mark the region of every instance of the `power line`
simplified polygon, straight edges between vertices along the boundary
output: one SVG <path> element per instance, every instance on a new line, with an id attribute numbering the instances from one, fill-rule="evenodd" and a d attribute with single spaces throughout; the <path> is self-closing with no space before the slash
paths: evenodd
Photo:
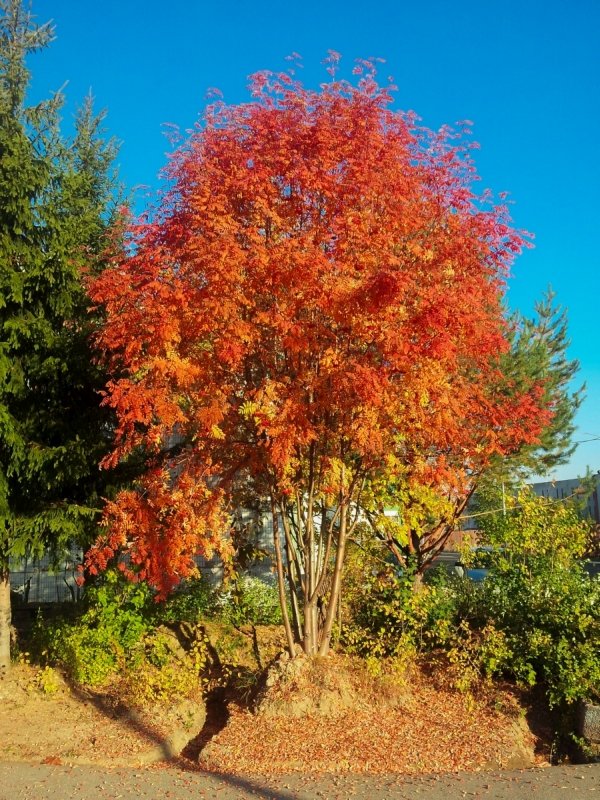
<path id="1" fill-rule="evenodd" d="M 498 513 L 501 513 L 505 510 L 501 507 L 496 509 L 481 512 L 477 512 L 473 514 L 461 516 L 457 518 L 457 521 L 465 520 L 487 515 Z M 566 497 L 560 498 L 544 498 L 550 503 L 554 503 L 565 502 L 572 499 L 577 496 L 574 493 Z M 518 504 L 511 507 L 511 510 L 523 507 L 523 504 Z"/>

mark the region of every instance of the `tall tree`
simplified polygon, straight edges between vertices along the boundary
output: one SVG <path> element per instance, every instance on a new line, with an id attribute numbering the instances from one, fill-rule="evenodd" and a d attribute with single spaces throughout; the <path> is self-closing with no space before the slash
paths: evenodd
<path id="1" fill-rule="evenodd" d="M 518 385 L 533 378 L 542 381 L 544 386 L 543 404 L 552 410 L 552 417 L 536 444 L 523 445 L 512 456 L 492 465 L 488 473 L 490 480 L 514 481 L 536 475 L 546 475 L 557 467 L 567 463 L 577 446 L 573 441 L 575 415 L 584 397 L 585 385 L 575 388 L 574 384 L 579 368 L 578 360 L 568 358 L 569 345 L 567 311 L 555 302 L 554 292 L 549 288 L 542 299 L 536 303 L 534 317 L 526 318 L 516 313 L 512 320 L 511 350 L 504 358 L 503 370 Z"/>
<path id="2" fill-rule="evenodd" d="M 205 123 L 175 154 L 167 168 L 171 182 L 153 219 L 134 226 L 128 255 L 101 274 L 90 291 L 108 315 L 98 341 L 112 368 L 123 373 L 109 384 L 107 401 L 118 413 L 118 445 L 105 464 L 109 466 L 142 445 L 152 455 L 148 471 L 141 483 L 106 507 L 106 532 L 88 555 L 89 567 L 100 570 L 123 547 L 129 555 L 125 572 L 152 582 L 163 595 L 194 568 L 193 555 L 199 551 L 227 553 L 229 516 L 241 492 L 265 499 L 272 514 L 275 561 L 290 653 L 298 642 L 308 655 L 329 651 L 347 540 L 358 524 L 365 497 L 381 474 L 462 496 L 471 466 L 535 440 L 548 417 L 539 404 L 544 387 L 534 379 L 519 391 L 507 389 L 498 356 L 510 347 L 501 294 L 507 267 L 524 240 L 509 226 L 504 208 L 481 205 L 470 187 L 475 174 L 467 149 L 448 128 L 436 133 L 419 126 L 414 117 L 389 109 L 391 88 L 377 85 L 372 63 L 360 62 L 356 84 L 334 78 L 317 92 L 304 88 L 289 74 L 260 73 L 252 78 L 252 103 L 230 107 L 218 103 L 207 110 Z M 286 585 L 291 599 L 291 618 L 287 612 Z"/>
<path id="3" fill-rule="evenodd" d="M 99 503 L 97 495 L 102 477 L 96 465 L 110 443 L 105 411 L 99 408 L 98 391 L 104 380 L 101 370 L 93 362 L 89 342 L 90 324 L 81 270 L 98 271 L 111 223 L 112 160 L 115 146 L 101 137 L 101 117 L 95 117 L 89 100 L 78 115 L 74 140 L 66 142 L 60 137 L 58 113 L 63 99 L 58 95 L 32 108 L 26 104 L 28 82 L 27 55 L 48 45 L 54 33 L 49 25 L 38 26 L 18 0 L 1 0 L 0 9 L 0 350 L 0 668 L 8 668 L 10 619 L 9 558 L 78 537 L 91 528 Z"/>

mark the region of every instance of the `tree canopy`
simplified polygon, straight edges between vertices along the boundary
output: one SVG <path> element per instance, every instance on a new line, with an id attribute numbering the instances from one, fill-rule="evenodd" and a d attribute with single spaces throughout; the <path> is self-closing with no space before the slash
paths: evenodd
<path id="1" fill-rule="evenodd" d="M 94 280 L 90 294 L 107 316 L 97 341 L 116 377 L 109 383 L 105 401 L 118 414 L 117 447 L 104 463 L 108 467 L 141 447 L 149 454 L 150 466 L 142 481 L 106 506 L 106 531 L 88 557 L 92 569 L 102 568 L 114 553 L 126 548 L 130 572 L 153 583 L 163 595 L 194 568 L 193 555 L 227 552 L 231 509 L 249 491 L 272 510 L 276 559 L 285 617 L 284 577 L 293 603 L 287 643 L 299 640 L 307 653 L 328 651 L 346 543 L 382 480 L 455 500 L 466 495 L 473 470 L 481 471 L 495 454 L 510 454 L 525 443 L 535 443 L 553 414 L 544 404 L 544 377 L 525 376 L 518 383 L 501 368 L 510 346 L 510 328 L 502 301 L 509 266 L 527 239 L 511 227 L 506 208 L 476 194 L 467 127 L 430 131 L 413 115 L 391 109 L 393 86 L 379 87 L 372 62 L 358 62 L 353 83 L 337 77 L 337 55 L 330 55 L 331 80 L 316 90 L 305 88 L 289 73 L 259 73 L 252 78 L 250 102 L 230 107 L 219 101 L 208 107 L 203 124 L 175 151 L 165 170 L 169 182 L 154 214 L 130 227 L 130 250 Z"/>
<path id="2" fill-rule="evenodd" d="M 509 349 L 500 356 L 500 368 L 506 385 L 519 392 L 535 383 L 544 387 L 539 406 L 551 417 L 534 442 L 525 440 L 510 452 L 504 451 L 482 459 L 472 458 L 471 467 L 466 474 L 462 493 L 441 493 L 432 487 L 396 480 L 380 480 L 375 484 L 366 513 L 373 534 L 391 550 L 399 564 L 406 568 L 410 561 L 420 576 L 445 546 L 451 534 L 462 524 L 465 514 L 479 508 L 484 499 L 502 486 L 504 492 L 516 492 L 519 485 L 537 475 L 545 475 L 558 466 L 567 463 L 576 447 L 572 440 L 575 414 L 583 399 L 585 386 L 575 389 L 573 383 L 579 368 L 578 361 L 568 359 L 567 316 L 565 310 L 554 304 L 554 293 L 549 289 L 535 308 L 536 314 L 532 319 L 515 312 L 508 317 Z M 392 518 L 383 512 L 394 509 L 395 514 Z"/>

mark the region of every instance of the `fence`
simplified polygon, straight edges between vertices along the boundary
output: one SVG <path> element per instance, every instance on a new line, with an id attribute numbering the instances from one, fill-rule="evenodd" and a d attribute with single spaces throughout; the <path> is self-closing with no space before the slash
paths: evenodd
<path id="1" fill-rule="evenodd" d="M 10 564 L 10 584 L 14 599 L 24 604 L 57 603 L 78 601 L 83 595 L 84 587 L 78 586 L 76 580 L 79 565 L 83 562 L 83 549 L 74 547 L 67 551 L 59 558 L 52 558 L 49 553 L 40 558 L 29 556 L 19 560 L 13 560 Z M 246 526 L 256 546 L 267 552 L 272 552 L 272 525 L 270 514 L 242 509 L 238 513 L 237 523 Z M 195 560 L 202 575 L 213 585 L 219 584 L 223 576 L 223 566 L 219 557 L 208 560 L 199 556 Z M 269 556 L 256 561 L 249 569 L 250 573 L 269 582 L 273 581 L 272 562 Z"/>
<path id="2" fill-rule="evenodd" d="M 10 565 L 10 578 L 11 592 L 17 595 L 22 602 L 31 604 L 73 601 L 79 600 L 83 590 L 76 583 L 77 570 L 83 559 L 83 551 L 77 547 L 65 552 L 63 558 L 53 559 L 48 553 L 40 558 L 28 556 L 20 560 L 12 561 Z"/>

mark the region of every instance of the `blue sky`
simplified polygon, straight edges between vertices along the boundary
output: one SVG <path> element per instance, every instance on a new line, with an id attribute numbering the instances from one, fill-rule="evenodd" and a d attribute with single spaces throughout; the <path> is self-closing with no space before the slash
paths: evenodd
<path id="1" fill-rule="evenodd" d="M 482 147 L 475 155 L 482 186 L 510 193 L 515 224 L 535 233 L 535 249 L 524 253 L 515 264 L 508 294 L 510 306 L 529 314 L 549 283 L 570 316 L 571 356 L 581 362 L 580 381 L 588 384 L 587 398 L 578 416 L 578 440 L 600 439 L 600 351 L 597 332 L 600 315 L 600 254 L 597 192 L 600 185 L 600 160 L 597 155 L 600 120 L 600 3 L 596 0 L 434 0 L 421 4 L 387 0 L 369 3 L 337 0 L 292 3 L 231 0 L 219 3 L 200 0 L 105 0 L 95 3 L 66 0 L 32 0 L 38 21 L 54 20 L 57 38 L 50 48 L 30 59 L 34 74 L 33 95 L 42 96 L 68 82 L 65 127 L 69 125 L 75 105 L 91 89 L 99 106 L 108 108 L 107 128 L 122 142 L 119 160 L 121 177 L 129 187 L 137 187 L 137 208 L 158 183 L 157 176 L 169 147 L 163 133 L 164 122 L 191 128 L 204 106 L 207 88 L 218 87 L 232 104 L 246 99 L 247 76 L 256 70 L 285 68 L 285 56 L 295 51 L 304 56 L 303 82 L 315 87 L 325 76 L 321 62 L 329 48 L 339 51 L 349 69 L 355 57 L 383 57 L 382 78 L 393 75 L 398 86 L 396 107 L 415 110 L 430 128 L 468 118 L 474 122 L 474 137 Z M 582 442 L 572 462 L 553 476 L 560 479 L 600 469 L 600 440 Z"/>

